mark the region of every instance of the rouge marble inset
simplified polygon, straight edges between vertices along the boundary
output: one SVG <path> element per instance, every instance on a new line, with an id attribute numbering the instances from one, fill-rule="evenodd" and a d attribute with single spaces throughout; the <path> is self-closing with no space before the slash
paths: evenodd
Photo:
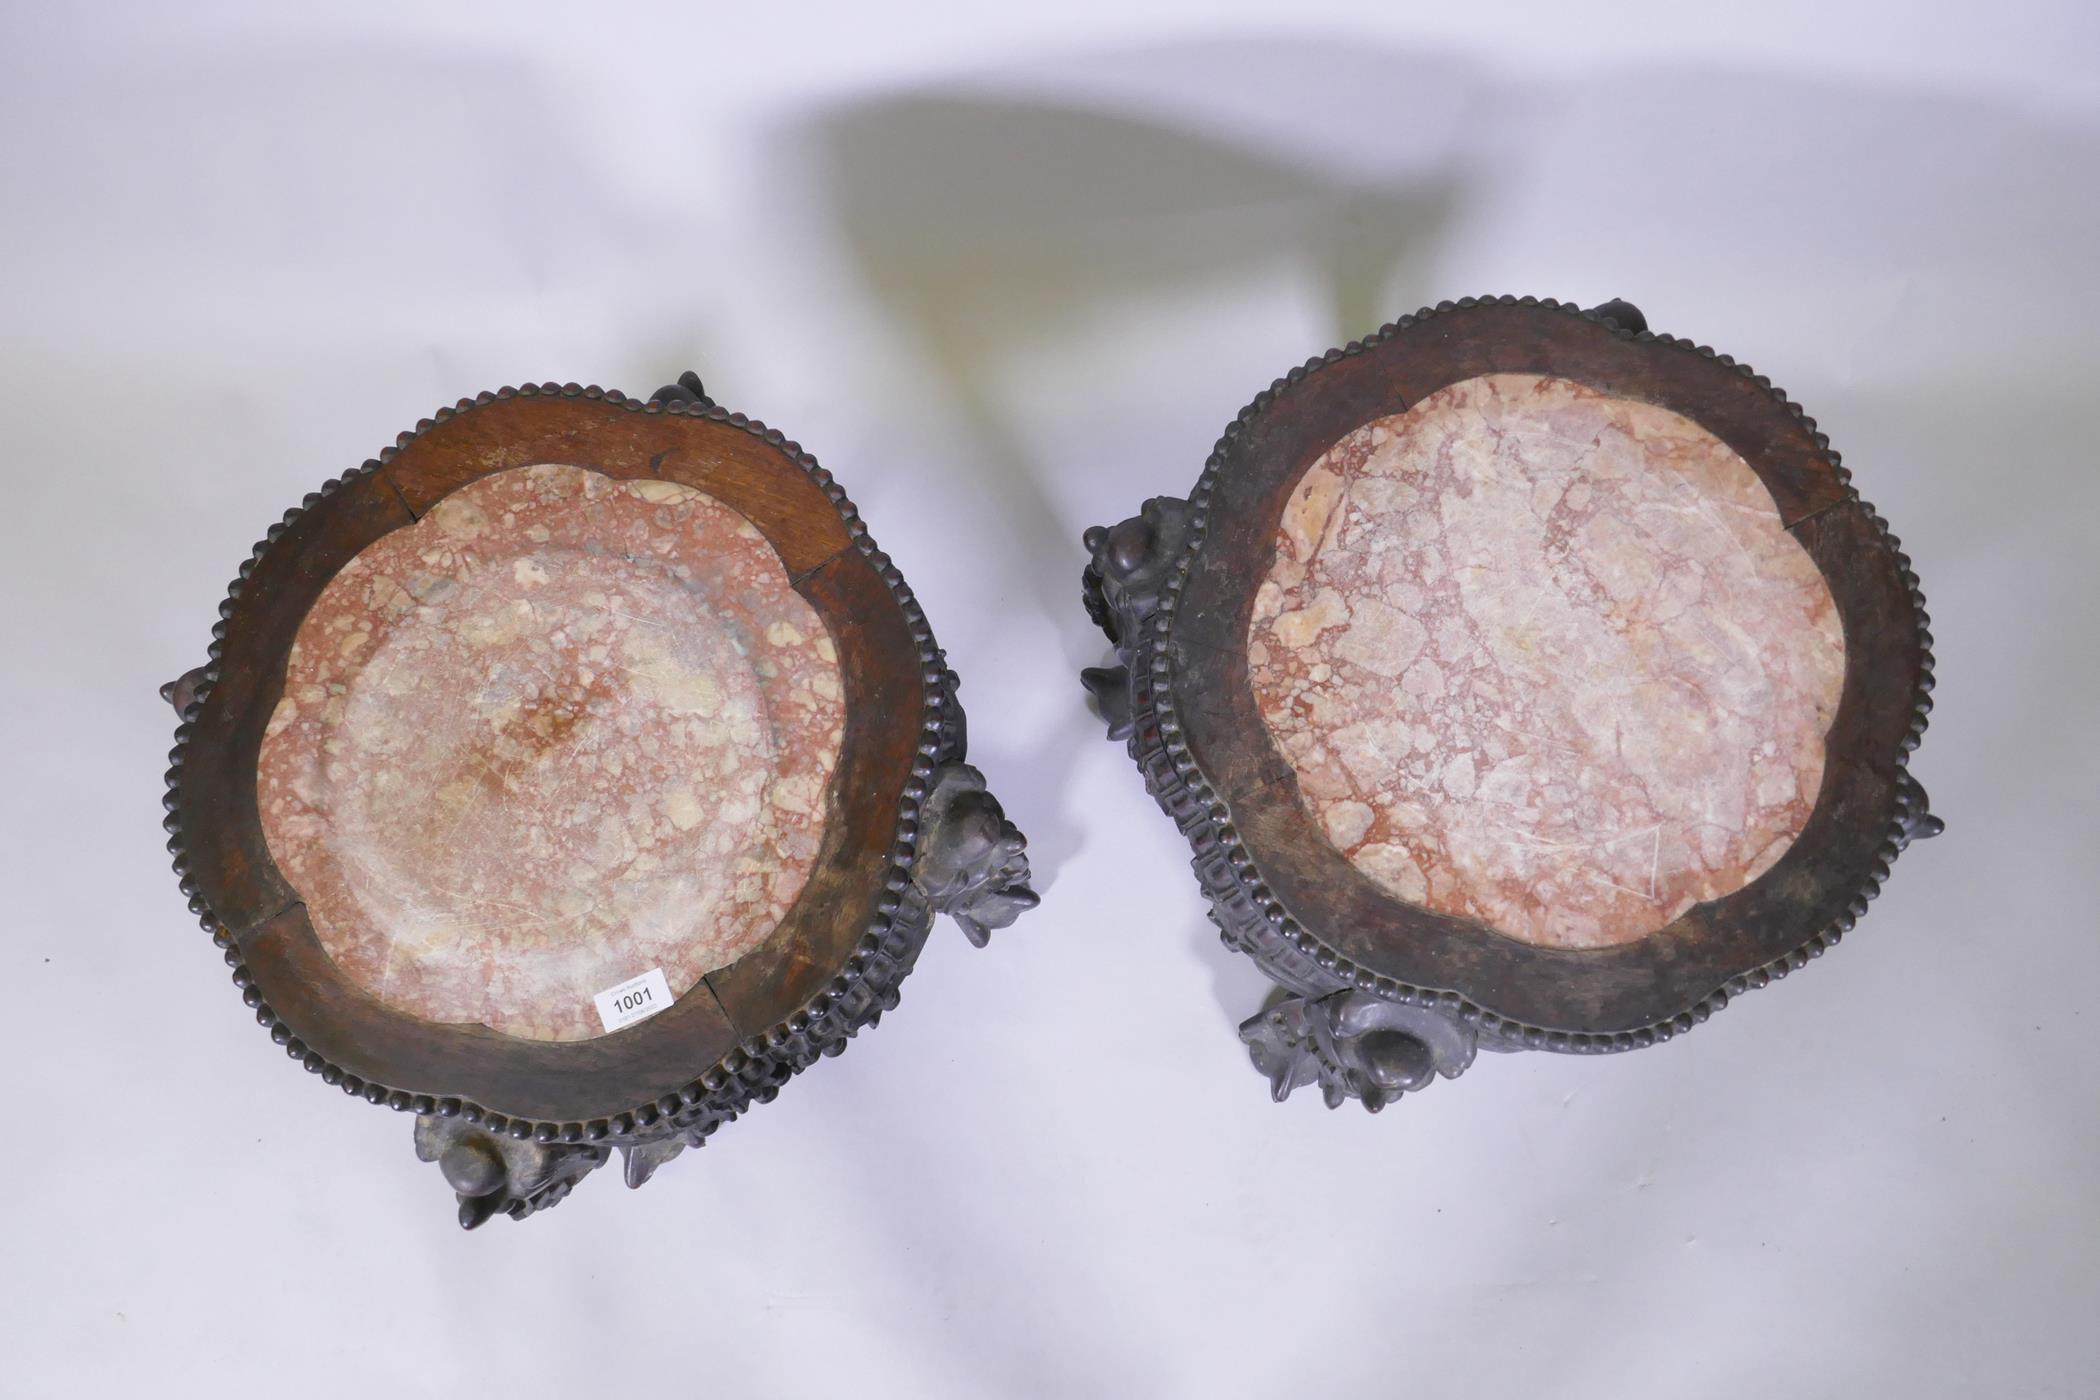
<path id="1" fill-rule="evenodd" d="M 1639 939 L 1768 871 L 1803 829 L 1816 800 L 1844 672 L 1844 640 L 1830 589 L 1747 462 L 1713 435 L 1673 411 L 1537 374 L 1495 374 L 1458 382 L 1336 441 L 1293 487 L 1249 627 L 1248 662 L 1256 702 L 1315 822 L 1357 868 L 1398 898 L 1540 946 L 1601 947 Z"/>
<path id="2" fill-rule="evenodd" d="M 835 644 L 763 535 L 738 512 L 694 488 L 658 480 L 622 481 L 569 465 L 536 465 L 491 473 L 449 495 L 415 524 L 380 538 L 331 580 L 300 626 L 258 765 L 259 812 L 272 857 L 301 896 L 320 944 L 351 979 L 393 1008 L 433 1022 L 475 1024 L 531 1040 L 575 1041 L 601 1035 L 593 994 L 659 966 L 675 998 L 752 949 L 780 922 L 811 874 L 832 804 L 830 782 L 841 748 L 845 705 Z"/>

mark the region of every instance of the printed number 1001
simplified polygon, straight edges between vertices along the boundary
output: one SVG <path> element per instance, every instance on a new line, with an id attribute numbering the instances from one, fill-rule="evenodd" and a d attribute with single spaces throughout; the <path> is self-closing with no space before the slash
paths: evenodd
<path id="1" fill-rule="evenodd" d="M 615 1011 L 625 1014 L 653 1002 L 653 989 L 647 985 L 625 993 L 615 998 L 613 1004 Z"/>

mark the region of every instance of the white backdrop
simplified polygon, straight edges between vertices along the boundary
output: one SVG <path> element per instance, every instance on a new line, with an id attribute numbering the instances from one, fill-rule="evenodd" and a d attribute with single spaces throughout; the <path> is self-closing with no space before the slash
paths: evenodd
<path id="1" fill-rule="evenodd" d="M 2100 23 L 2091 4 L 1437 5 L 1088 4 L 901 11 L 803 4 L 620 12 L 580 6 L 9 6 L 0 23 L 0 415 L 5 428 L 4 977 L 18 999 L 0 1031 L 0 1391 L 10 1395 L 857 1394 L 912 1397 L 1359 1394 L 2086 1396 L 2100 1383 L 2095 851 L 2096 321 L 2100 313 Z M 1176 836 L 1084 707 L 1073 673 L 1103 654 L 1077 603 L 1080 531 L 1190 484 L 1228 417 L 1285 368 L 1427 301 L 1501 291 L 1641 303 L 1654 323 L 1755 363 L 1817 415 L 1916 560 L 1930 598 L 1942 684 L 1918 769 L 1951 831 L 1910 853 L 1861 929 L 1830 957 L 1671 1046 L 1617 1060 L 1496 1056 L 1379 1116 L 1269 1100 L 1232 1034 L 1265 984 L 1215 943 Z M 154 688 L 199 660 L 227 577 L 272 518 L 442 403 L 508 382 L 568 378 L 645 392 L 690 365 L 724 402 L 785 428 L 839 473 L 919 593 L 966 684 L 976 758 L 1031 838 L 1045 906 L 978 954 L 943 925 L 893 1020 L 631 1196 L 606 1172 L 551 1215 L 462 1235 L 435 1170 L 412 1161 L 407 1121 L 323 1090 L 258 1032 L 168 875 L 157 795 L 172 723 Z"/>

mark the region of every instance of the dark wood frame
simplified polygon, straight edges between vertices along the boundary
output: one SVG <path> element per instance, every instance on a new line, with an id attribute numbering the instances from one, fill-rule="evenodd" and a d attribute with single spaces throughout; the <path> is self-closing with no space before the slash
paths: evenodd
<path id="1" fill-rule="evenodd" d="M 627 1150 L 632 1185 L 687 1142 L 695 1142 L 891 1007 L 938 907 L 956 915 L 975 942 L 1033 903 L 1021 839 L 968 765 L 956 684 L 913 596 L 830 475 L 778 432 L 714 405 L 690 376 L 646 403 L 592 387 L 544 385 L 481 395 L 427 419 L 379 457 L 311 495 L 261 542 L 228 591 L 207 666 L 179 683 L 182 719 L 167 779 L 170 847 L 183 888 L 272 1038 L 316 1075 L 374 1103 L 468 1126 L 470 1133 L 419 1129 L 454 1175 L 482 1183 L 494 1161 L 496 1187 L 461 1194 L 464 1223 L 548 1206 L 615 1145 Z M 473 1026 L 435 1025 L 394 1010 L 345 977 L 318 943 L 299 898 L 269 856 L 256 804 L 256 767 L 263 731 L 280 696 L 290 645 L 307 610 L 342 566 L 381 536 L 410 524 L 451 491 L 498 470 L 538 462 L 566 462 L 617 477 L 672 480 L 701 489 L 744 514 L 767 537 L 838 645 L 847 723 L 832 787 L 835 803 L 815 871 L 783 921 L 756 950 L 698 983 L 669 1010 L 610 1036 L 572 1043 L 533 1042 Z M 535 1145 L 526 1156 L 494 1139 Z"/>
<path id="2" fill-rule="evenodd" d="M 1349 1035 L 1334 1035 L 1333 1016 L 1289 1008 L 1242 1031 L 1281 1093 L 1317 1077 L 1332 1099 L 1361 1096 L 1374 1107 L 1437 1072 L 1462 1070 L 1475 1044 L 1581 1051 L 1633 1048 L 1690 1028 L 1740 992 L 1815 956 L 1851 926 L 1909 838 L 1938 830 L 1905 766 L 1929 711 L 1930 639 L 1915 573 L 1811 420 L 1764 379 L 1701 346 L 1649 334 L 1637 310 L 1620 302 L 1589 313 L 1546 300 L 1501 298 L 1445 303 L 1310 363 L 1266 391 L 1227 429 L 1188 502 L 1161 499 L 1115 530 L 1089 532 L 1088 600 L 1126 664 L 1087 675 L 1161 800 L 1189 832 L 1228 942 L 1252 954 L 1283 984 L 1313 1002 L 1344 992 L 1413 1011 L 1374 1014 L 1379 1034 L 1424 1043 L 1424 1008 L 1461 1026 L 1464 1051 L 1428 1055 L 1386 1040 L 1390 1072 L 1349 1062 Z M 1613 949 L 1539 948 L 1396 899 L 1362 874 L 1319 833 L 1256 709 L 1244 652 L 1256 584 L 1269 573 L 1281 511 L 1302 473 L 1341 436 L 1461 380 L 1492 372 L 1544 372 L 1668 408 L 1700 423 L 1748 460 L 1833 591 L 1847 639 L 1846 670 L 1821 790 L 1807 826 L 1774 868 L 1732 896 L 1696 907 L 1655 935 Z M 1324 1009 L 1363 1014 L 1356 1001 Z"/>

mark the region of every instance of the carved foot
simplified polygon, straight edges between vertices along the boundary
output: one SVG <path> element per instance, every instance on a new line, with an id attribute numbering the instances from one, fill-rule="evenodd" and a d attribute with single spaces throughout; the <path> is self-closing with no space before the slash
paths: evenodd
<path id="1" fill-rule="evenodd" d="M 160 698 L 171 705 L 178 716 L 184 715 L 194 701 L 206 674 L 205 667 L 191 669 L 175 680 L 163 685 L 159 691 Z"/>
<path id="2" fill-rule="evenodd" d="M 706 406 L 712 405 L 712 401 L 706 393 L 701 381 L 695 372 L 689 370 L 680 375 L 675 383 L 663 386 L 652 394 L 649 401 L 653 403 L 666 402 L 683 402 Z"/>
<path id="3" fill-rule="evenodd" d="M 688 1143 L 683 1133 L 639 1143 L 621 1146 L 624 1183 L 631 1189 L 638 1188 L 650 1180 L 658 1168 L 681 1154 Z"/>
<path id="4" fill-rule="evenodd" d="M 1944 821 L 1930 812 L 1928 795 L 1922 785 L 1906 772 L 1898 780 L 1898 806 L 1900 827 L 1897 842 L 1898 851 L 1905 849 L 1914 840 L 1930 839 L 1946 830 Z"/>
<path id="5" fill-rule="evenodd" d="M 1083 575 L 1082 587 L 1089 614 L 1115 644 L 1127 644 L 1134 624 L 1156 611 L 1173 561 L 1180 555 L 1187 541 L 1188 502 L 1174 497 L 1155 497 L 1144 502 L 1139 514 L 1112 526 L 1087 529 L 1082 540 L 1092 560 Z"/>
<path id="6" fill-rule="evenodd" d="M 1131 679 L 1127 666 L 1118 665 L 1113 667 L 1090 667 L 1081 669 L 1081 681 L 1095 701 L 1098 712 L 1107 725 L 1107 737 L 1113 741 L 1128 740 L 1134 732 L 1133 704 L 1130 691 Z"/>
<path id="7" fill-rule="evenodd" d="M 1086 530 L 1083 541 L 1092 559 L 1082 575 L 1082 595 L 1090 616 L 1114 645 L 1121 665 L 1083 668 L 1080 677 L 1107 726 L 1107 737 L 1113 741 L 1128 741 L 1135 732 L 1135 709 L 1130 668 L 1141 626 L 1159 606 L 1172 565 L 1186 545 L 1189 506 L 1180 498 L 1160 497 L 1146 501 L 1139 514 L 1111 527 Z"/>
<path id="8" fill-rule="evenodd" d="M 1344 991 L 1313 999 L 1290 995 L 1240 1026 L 1240 1035 L 1256 1068 L 1269 1078 L 1273 1097 L 1281 1103 L 1294 1088 L 1317 1083 L 1330 1109 L 1353 1096 L 1375 1113 L 1407 1092 L 1425 1087 L 1437 1074 L 1454 1079 L 1472 1063 L 1477 1048 L 1473 1028 L 1437 1009 L 1393 1002 L 1362 992 Z"/>
<path id="9" fill-rule="evenodd" d="M 991 929 L 1009 926 L 1020 913 L 1039 904 L 1039 897 L 1029 887 L 1030 868 L 1025 854 L 1025 839 L 986 788 L 983 774 L 973 767 L 956 761 L 939 768 L 922 813 L 923 840 L 914 879 L 934 909 L 951 915 L 974 946 L 985 946 Z"/>
<path id="10" fill-rule="evenodd" d="M 610 1148 L 591 1144 L 545 1144 L 490 1134 L 458 1118 L 418 1115 L 413 1135 L 418 1159 L 435 1162 L 457 1195 L 459 1224 L 470 1231 L 500 1213 L 521 1220 L 564 1199 L 576 1182 L 608 1160 Z M 631 1157 L 628 1165 L 630 1184 L 637 1184 Z"/>
<path id="11" fill-rule="evenodd" d="M 1621 299 L 1612 299 L 1590 309 L 1590 314 L 1609 319 L 1625 330 L 1638 334 L 1648 329 L 1646 318 L 1639 308 Z"/>

